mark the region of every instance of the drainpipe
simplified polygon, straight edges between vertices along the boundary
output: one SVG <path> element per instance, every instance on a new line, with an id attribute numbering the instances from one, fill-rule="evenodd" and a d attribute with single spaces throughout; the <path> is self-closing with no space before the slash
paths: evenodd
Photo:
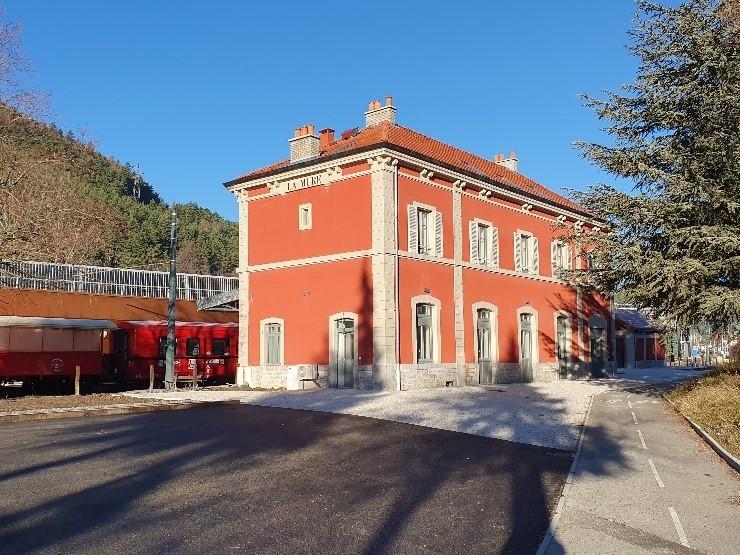
<path id="1" fill-rule="evenodd" d="M 396 373 L 396 390 L 401 391 L 400 347 L 400 321 L 399 312 L 400 308 L 399 289 L 399 238 L 398 229 L 399 231 L 398 220 L 399 213 L 398 206 L 398 159 L 391 162 L 394 169 L 393 174 L 394 215 L 395 253 L 394 261 L 395 269 L 394 297 L 395 307 L 395 344 L 396 364 L 397 368 Z"/>

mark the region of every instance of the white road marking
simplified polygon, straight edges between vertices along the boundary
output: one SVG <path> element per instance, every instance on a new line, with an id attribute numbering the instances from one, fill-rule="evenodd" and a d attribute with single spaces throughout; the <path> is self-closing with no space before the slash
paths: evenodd
<path id="1" fill-rule="evenodd" d="M 631 392 L 627 397 L 628 400 L 633 394 Z"/>
<path id="2" fill-rule="evenodd" d="M 639 436 L 640 441 L 643 449 L 647 449 L 647 447 L 642 433 L 638 428 L 637 432 Z"/>
<path id="3" fill-rule="evenodd" d="M 635 424 L 638 424 L 638 421 L 636 416 L 633 410 L 631 413 L 633 420 Z"/>
<path id="4" fill-rule="evenodd" d="M 664 488 L 665 486 L 658 473 L 654 463 L 652 459 L 648 459 L 649 464 L 651 468 L 657 483 L 660 488 Z"/>
<path id="5" fill-rule="evenodd" d="M 683 527 L 679 519 L 678 515 L 676 511 L 673 507 L 668 507 L 681 544 L 682 545 L 690 549 L 690 545 Z"/>
<path id="6" fill-rule="evenodd" d="M 628 401 L 628 406 L 631 410 L 633 408 L 632 404 L 628 399 L 627 403 Z"/>

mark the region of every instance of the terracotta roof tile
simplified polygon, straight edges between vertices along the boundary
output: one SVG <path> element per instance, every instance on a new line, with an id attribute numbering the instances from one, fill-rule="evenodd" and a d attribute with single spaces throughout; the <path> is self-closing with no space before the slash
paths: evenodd
<path id="1" fill-rule="evenodd" d="M 424 135 L 400 125 L 385 122 L 380 124 L 362 129 L 348 139 L 339 139 L 322 148 L 319 159 L 384 143 L 391 147 L 395 146 L 446 166 L 452 167 L 464 173 L 492 180 L 510 188 L 540 198 L 581 213 L 588 214 L 586 209 L 531 179 L 494 162 Z M 245 182 L 290 166 L 290 160 L 283 160 L 276 163 L 242 175 L 225 184 L 229 186 Z"/>

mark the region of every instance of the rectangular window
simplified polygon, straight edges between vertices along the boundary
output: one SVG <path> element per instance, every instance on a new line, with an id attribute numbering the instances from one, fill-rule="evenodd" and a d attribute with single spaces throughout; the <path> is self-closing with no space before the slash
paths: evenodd
<path id="1" fill-rule="evenodd" d="M 312 205 L 309 203 L 299 205 L 299 230 L 308 230 L 312 228 Z"/>
<path id="2" fill-rule="evenodd" d="M 159 358 L 165 358 L 166 356 L 167 342 L 167 337 L 165 336 L 160 336 L 158 339 L 158 350 Z"/>
<path id="3" fill-rule="evenodd" d="M 433 348 L 432 305 L 426 304 L 418 304 L 416 311 L 417 362 L 433 362 Z"/>
<path id="4" fill-rule="evenodd" d="M 432 254 L 431 244 L 432 246 L 431 235 L 431 211 L 423 209 L 417 209 L 417 216 L 418 242 L 418 248 L 417 252 L 421 254 Z"/>
<path id="5" fill-rule="evenodd" d="M 200 355 L 200 340 L 197 338 L 188 338 L 186 342 L 186 356 L 191 357 L 196 357 Z"/>
<path id="6" fill-rule="evenodd" d="M 212 344 L 212 354 L 215 356 L 223 356 L 228 354 L 229 348 L 229 343 L 228 339 L 213 339 Z"/>
<path id="7" fill-rule="evenodd" d="M 490 261 L 489 256 L 490 250 L 489 245 L 490 237 L 490 230 L 489 226 L 482 224 L 478 224 L 478 244 L 477 248 L 478 262 L 481 264 L 488 265 Z"/>
<path id="8" fill-rule="evenodd" d="M 265 325 L 265 354 L 266 352 L 265 363 L 268 365 L 281 365 L 281 327 L 279 323 L 271 323 Z"/>
<path id="9" fill-rule="evenodd" d="M 530 245 L 531 237 L 522 233 L 520 245 L 521 269 L 524 272 L 530 272 Z"/>

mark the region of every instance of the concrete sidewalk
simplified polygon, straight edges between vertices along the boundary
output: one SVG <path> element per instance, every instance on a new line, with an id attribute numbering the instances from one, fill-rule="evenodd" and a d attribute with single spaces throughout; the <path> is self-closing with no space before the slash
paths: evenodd
<path id="1" fill-rule="evenodd" d="M 546 553 L 594 554 L 683 553 L 736 553 L 740 544 L 740 480 L 661 398 L 658 391 L 648 387 L 608 392 L 595 396 L 585 433 L 581 456 L 552 543 Z"/>

